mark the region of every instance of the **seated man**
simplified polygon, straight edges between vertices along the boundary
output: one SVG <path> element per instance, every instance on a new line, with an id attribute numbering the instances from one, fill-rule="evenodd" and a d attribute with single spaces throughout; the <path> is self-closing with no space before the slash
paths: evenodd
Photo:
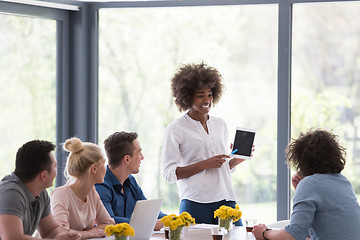
<path id="1" fill-rule="evenodd" d="M 57 174 L 57 163 L 51 152 L 56 148 L 52 143 L 46 141 L 34 140 L 23 145 L 18 151 L 16 157 L 16 167 L 14 172 L 10 175 L 4 177 L 0 183 L 0 239 L 7 240 L 38 239 L 31 237 L 36 229 L 43 238 L 70 240 L 78 240 L 82 236 L 72 231 L 66 231 L 58 225 L 50 211 L 50 200 L 46 188 L 52 186 L 54 178 Z"/>
<path id="2" fill-rule="evenodd" d="M 104 141 L 106 154 L 108 158 L 108 165 L 104 181 L 104 183 L 95 185 L 97 191 L 107 210 L 116 223 L 129 222 L 136 203 L 136 201 L 146 199 L 140 187 L 137 183 L 135 179 L 131 174 L 135 174 L 139 172 L 140 163 L 144 158 L 141 152 L 141 148 L 137 138 L 137 133 L 115 132 Z M 158 220 L 155 226 L 155 230 L 159 230 L 164 225 Z M 166 215 L 160 211 L 159 219 Z"/>

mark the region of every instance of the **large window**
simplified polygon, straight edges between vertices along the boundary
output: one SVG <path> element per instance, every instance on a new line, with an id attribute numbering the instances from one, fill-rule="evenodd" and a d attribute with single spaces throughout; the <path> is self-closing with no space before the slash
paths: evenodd
<path id="1" fill-rule="evenodd" d="M 0 153 L 0 176 L 1 178 L 15 169 L 15 156 L 18 148 L 26 142 L 35 139 L 49 140 L 55 143 L 56 102 L 55 97 L 56 67 L 56 22 L 52 20 L 47 20 L 20 16 L 0 14 L 0 67 L 1 71 L 0 76 L 0 130 L 1 134 Z"/>
<path id="2" fill-rule="evenodd" d="M 292 136 L 297 137 L 301 131 L 306 131 L 310 128 L 324 128 L 332 131 L 338 135 L 342 144 L 347 148 L 347 164 L 343 172 L 351 181 L 356 193 L 360 195 L 360 181 L 359 177 L 360 171 L 360 33 L 360 11 L 359 13 L 360 2 L 343 3 L 299 4 L 294 5 L 293 47 L 292 84 Z"/>
<path id="3" fill-rule="evenodd" d="M 111 133 L 122 130 L 138 132 L 145 159 L 142 162 L 139 174 L 135 175 L 148 198 L 164 198 L 164 207 L 168 209 L 168 213 L 177 212 L 179 201 L 176 185 L 171 185 L 164 182 L 160 174 L 160 152 L 164 128 L 173 120 L 181 115 L 174 104 L 170 91 L 170 78 L 181 63 L 198 63 L 202 61 L 218 69 L 225 79 L 226 91 L 220 103 L 212 110 L 211 114 L 222 117 L 228 124 L 229 132 L 229 144 L 233 139 L 236 126 L 257 129 L 257 134 L 255 142 L 256 148 L 253 158 L 241 164 L 233 175 L 233 184 L 239 200 L 239 204 L 244 214 L 244 218 L 258 218 L 267 223 L 276 221 L 276 165 L 277 93 L 277 5 L 256 5 L 252 6 L 200 7 L 131 9 L 101 9 L 99 15 L 99 145 Z"/>
<path id="4" fill-rule="evenodd" d="M 170 213 L 177 210 L 179 203 L 176 186 L 165 183 L 160 175 L 160 165 L 159 161 L 164 128 L 173 120 L 181 115 L 176 108 L 170 93 L 170 78 L 181 63 L 204 62 L 219 69 L 225 79 L 226 91 L 220 103 L 210 113 L 223 118 L 228 123 L 230 143 L 236 126 L 257 129 L 255 142 L 256 148 L 253 159 L 242 163 L 233 175 L 233 183 L 245 218 L 257 218 L 266 224 L 276 220 L 276 176 L 277 154 L 277 108 L 284 110 L 288 103 L 284 101 L 277 103 L 277 48 L 282 52 L 288 46 L 278 46 L 278 5 L 282 16 L 287 15 L 289 4 L 285 1 L 263 5 L 176 7 L 160 8 L 151 1 L 148 8 L 99 9 L 99 110 L 98 139 L 101 147 L 105 138 L 115 131 L 138 131 L 145 158 L 137 178 L 148 198 L 165 198 L 164 208 Z M 48 8 L 34 10 L 34 6 L 14 4 L 29 14 L 39 13 L 39 18 L 0 13 L 0 129 L 1 133 L 0 156 L 0 178 L 14 170 L 15 153 L 24 142 L 34 139 L 45 139 L 55 142 L 56 122 L 56 108 L 61 112 L 58 116 L 58 139 L 62 141 L 74 135 L 91 141 L 96 139 L 96 102 L 97 96 L 96 67 L 97 59 L 93 59 L 94 41 L 89 41 L 88 34 L 95 38 L 95 20 L 98 6 L 129 6 L 129 3 L 78 3 L 82 5 L 94 5 L 94 8 L 80 8 L 80 14 Z M 334 3 L 293 4 L 291 87 L 291 137 L 297 137 L 299 132 L 318 127 L 334 131 L 347 149 L 347 165 L 344 173 L 351 181 L 357 194 L 360 195 L 360 181 L 357 177 L 360 172 L 360 80 L 360 26 L 359 1 L 329 1 Z M 64 20 L 60 25 L 65 29 L 56 34 L 56 20 L 48 20 L 48 11 Z M 59 65 L 58 85 L 62 89 L 56 89 L 56 44 L 61 45 Z M 289 26 L 285 22 L 280 32 L 282 41 L 291 37 L 282 35 Z M 66 159 L 58 156 L 60 175 Z M 283 144 L 283 129 L 280 125 L 279 144 Z M 285 64 L 280 64 L 279 73 L 289 70 Z M 56 91 L 61 93 L 58 98 L 60 106 L 56 106 Z M 281 82 L 286 82 L 288 76 L 280 75 Z M 200 4 L 217 1 L 193 1 Z M 89 16 L 89 22 L 84 21 L 83 15 Z M 288 95 L 282 91 L 279 96 Z M 1 2 L 2 7 L 9 4 Z M 281 188 L 280 193 L 288 190 Z M 148 5 L 141 2 L 139 6 Z"/>

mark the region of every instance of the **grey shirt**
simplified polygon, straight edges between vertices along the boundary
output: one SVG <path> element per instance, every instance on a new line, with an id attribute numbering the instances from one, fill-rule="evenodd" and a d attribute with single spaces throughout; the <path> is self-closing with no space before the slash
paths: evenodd
<path id="1" fill-rule="evenodd" d="M 45 190 L 35 197 L 32 195 L 28 189 L 16 175 L 13 173 L 10 175 L 6 176 L 1 180 L 0 185 L 0 215 L 8 214 L 9 215 L 14 215 L 18 217 L 22 220 L 24 233 L 28 235 L 32 235 L 36 229 L 41 219 L 42 218 L 47 216 L 51 213 L 50 206 L 50 200 L 47 191 Z"/>
<path id="2" fill-rule="evenodd" d="M 308 176 L 301 180 L 296 189 L 293 202 L 293 211 L 290 223 L 284 230 L 289 233 L 297 240 L 304 240 L 310 232 L 311 240 L 337 240 L 341 239 L 352 240 L 359 240 L 360 236 L 360 207 L 351 184 L 346 177 L 341 174 L 316 174 Z"/>

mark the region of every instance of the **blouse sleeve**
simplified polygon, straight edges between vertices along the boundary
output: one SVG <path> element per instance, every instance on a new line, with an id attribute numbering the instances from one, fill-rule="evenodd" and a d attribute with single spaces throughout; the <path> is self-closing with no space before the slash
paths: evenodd
<path id="1" fill-rule="evenodd" d="M 69 216 L 69 212 L 68 207 L 69 203 L 68 198 L 69 200 L 69 193 L 65 190 L 67 189 L 58 188 L 54 190 L 53 190 L 50 202 L 51 204 L 51 210 L 54 217 L 58 224 L 59 224 L 66 229 L 70 229 Z"/>
<path id="2" fill-rule="evenodd" d="M 95 219 L 96 224 L 114 224 L 115 222 L 113 218 L 111 218 L 111 217 L 106 209 L 103 204 L 98 193 L 96 191 L 94 186 L 93 190 L 93 194 L 96 207 L 97 205 L 96 221 Z"/>
<path id="3" fill-rule="evenodd" d="M 182 137 L 182 132 L 179 128 L 175 128 L 175 124 L 170 124 L 165 130 L 162 148 L 161 161 L 161 165 L 162 175 L 166 182 L 172 183 L 177 181 L 176 170 L 178 166 L 180 166 L 181 159 L 180 148 L 180 144 Z"/>

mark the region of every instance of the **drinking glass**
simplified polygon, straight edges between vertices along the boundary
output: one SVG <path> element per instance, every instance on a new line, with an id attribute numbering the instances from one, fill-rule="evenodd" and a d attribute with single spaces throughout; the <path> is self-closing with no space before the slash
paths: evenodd
<path id="1" fill-rule="evenodd" d="M 215 227 L 211 229 L 212 239 L 215 240 L 222 240 L 224 235 L 226 234 L 226 229 L 223 227 Z"/>
<path id="2" fill-rule="evenodd" d="M 252 232 L 254 226 L 258 224 L 258 221 L 255 219 L 247 219 L 245 220 L 246 230 L 248 232 Z"/>

